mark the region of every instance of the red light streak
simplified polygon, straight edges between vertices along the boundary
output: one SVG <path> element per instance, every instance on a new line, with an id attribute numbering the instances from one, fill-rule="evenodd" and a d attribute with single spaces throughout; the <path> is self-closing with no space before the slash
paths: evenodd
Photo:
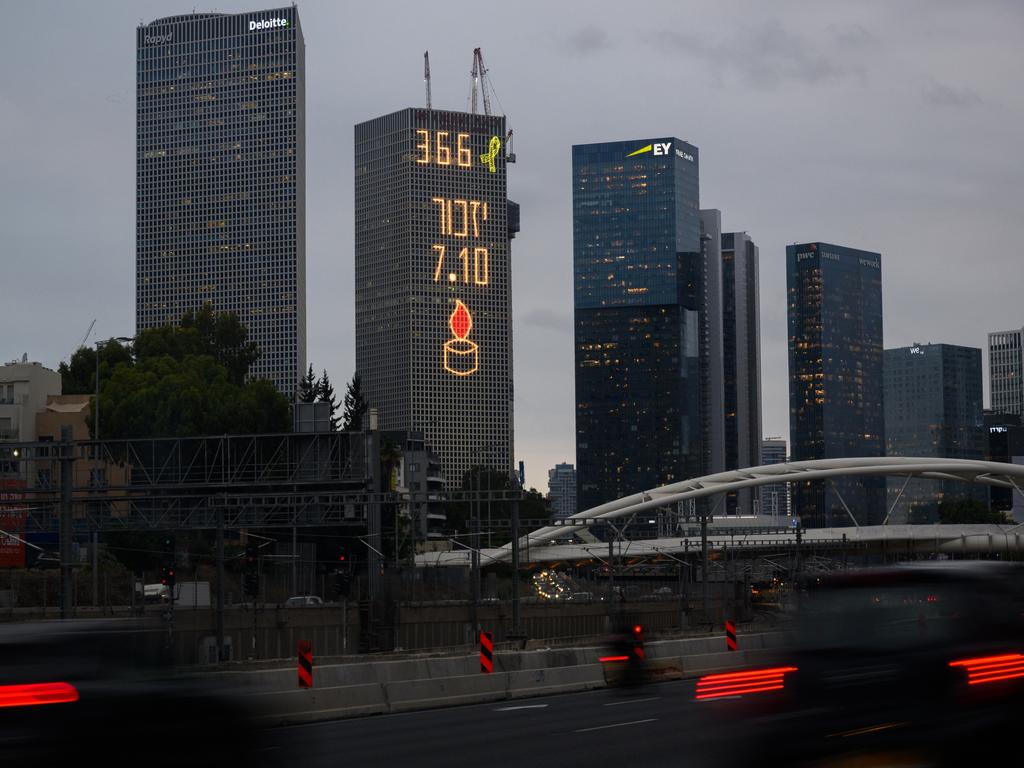
<path id="1" fill-rule="evenodd" d="M 701 700 L 780 690 L 784 689 L 784 675 L 788 672 L 796 671 L 797 667 L 779 667 L 733 673 L 727 673 L 704 676 L 697 682 L 696 699 Z"/>
<path id="2" fill-rule="evenodd" d="M 1024 677 L 1024 654 L 1009 654 L 1004 655 L 966 659 L 949 662 L 949 667 L 960 667 L 965 668 L 968 674 L 968 684 L 973 685 L 1015 679 Z"/>
<path id="3" fill-rule="evenodd" d="M 43 683 L 0 686 L 0 707 L 18 707 L 73 702 L 78 701 L 79 697 L 77 690 L 72 685 L 62 682 L 56 683 Z"/>
<path id="4" fill-rule="evenodd" d="M 620 656 L 614 656 L 600 657 L 599 661 L 603 663 L 607 662 L 628 661 L 630 656 L 624 655 Z"/>

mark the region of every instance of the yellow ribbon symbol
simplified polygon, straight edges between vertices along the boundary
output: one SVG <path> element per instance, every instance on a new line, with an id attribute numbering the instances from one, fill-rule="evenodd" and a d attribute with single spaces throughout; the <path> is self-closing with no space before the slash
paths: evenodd
<path id="1" fill-rule="evenodd" d="M 488 166 L 490 172 L 495 174 L 496 170 L 495 161 L 499 155 L 501 147 L 501 140 L 496 136 L 492 136 L 489 143 L 489 151 L 480 156 L 481 162 Z"/>

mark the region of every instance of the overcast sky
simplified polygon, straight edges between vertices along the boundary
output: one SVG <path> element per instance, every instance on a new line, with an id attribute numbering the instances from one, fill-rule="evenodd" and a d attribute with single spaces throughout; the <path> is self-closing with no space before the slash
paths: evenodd
<path id="1" fill-rule="evenodd" d="M 571 144 L 675 134 L 701 148 L 701 206 L 721 209 L 725 231 L 746 230 L 760 247 L 764 434 L 788 436 L 785 300 L 785 244 L 816 239 L 882 252 L 885 347 L 931 341 L 985 347 L 987 331 L 1024 327 L 1024 267 L 1020 228 L 1024 206 L 1023 2 L 598 2 L 307 2 L 298 3 L 307 49 L 307 247 L 309 358 L 342 391 L 353 370 L 353 125 L 423 100 L 422 53 L 430 50 L 434 106 L 467 109 L 473 48 L 481 45 L 501 109 L 511 118 L 518 162 L 509 169 L 509 195 L 522 205 L 522 231 L 513 244 L 516 456 L 526 462 L 528 484 L 546 490 L 546 471 L 558 461 L 575 462 L 572 321 Z M 3 304 L 0 358 L 28 357 L 54 367 L 77 347 L 92 319 L 98 319 L 92 339 L 134 334 L 135 26 L 164 16 L 195 11 L 237 12 L 275 7 L 270 3 L 134 0 L 130 2 L 7 2 L 0 29 L 0 267 Z"/>

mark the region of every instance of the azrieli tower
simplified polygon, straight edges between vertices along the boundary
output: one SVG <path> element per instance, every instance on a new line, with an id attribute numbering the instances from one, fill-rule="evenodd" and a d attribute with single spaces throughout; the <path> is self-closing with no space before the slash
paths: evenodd
<path id="1" fill-rule="evenodd" d="M 378 408 L 381 429 L 420 432 L 440 458 L 447 487 L 459 487 L 470 468 L 483 465 L 504 473 L 513 471 L 512 330 L 510 240 L 518 229 L 518 207 L 507 199 L 506 117 L 410 107 L 355 126 L 355 302 L 356 364 L 369 406 Z"/>
<path id="2" fill-rule="evenodd" d="M 306 365 L 305 204 L 305 70 L 304 41 L 296 7 L 237 14 L 201 13 L 162 18 L 137 28 L 137 259 L 136 330 L 177 323 L 184 313 L 210 303 L 216 312 L 235 311 L 262 352 L 250 375 L 271 380 L 290 397 Z"/>

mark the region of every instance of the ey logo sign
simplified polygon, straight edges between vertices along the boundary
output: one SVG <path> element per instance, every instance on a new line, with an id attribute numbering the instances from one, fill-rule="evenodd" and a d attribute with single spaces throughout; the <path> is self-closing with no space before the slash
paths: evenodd
<path id="1" fill-rule="evenodd" d="M 657 156 L 660 155 L 668 155 L 670 152 L 671 142 L 663 143 L 650 144 L 628 154 L 627 157 L 631 157 L 646 153 L 652 153 Z"/>

